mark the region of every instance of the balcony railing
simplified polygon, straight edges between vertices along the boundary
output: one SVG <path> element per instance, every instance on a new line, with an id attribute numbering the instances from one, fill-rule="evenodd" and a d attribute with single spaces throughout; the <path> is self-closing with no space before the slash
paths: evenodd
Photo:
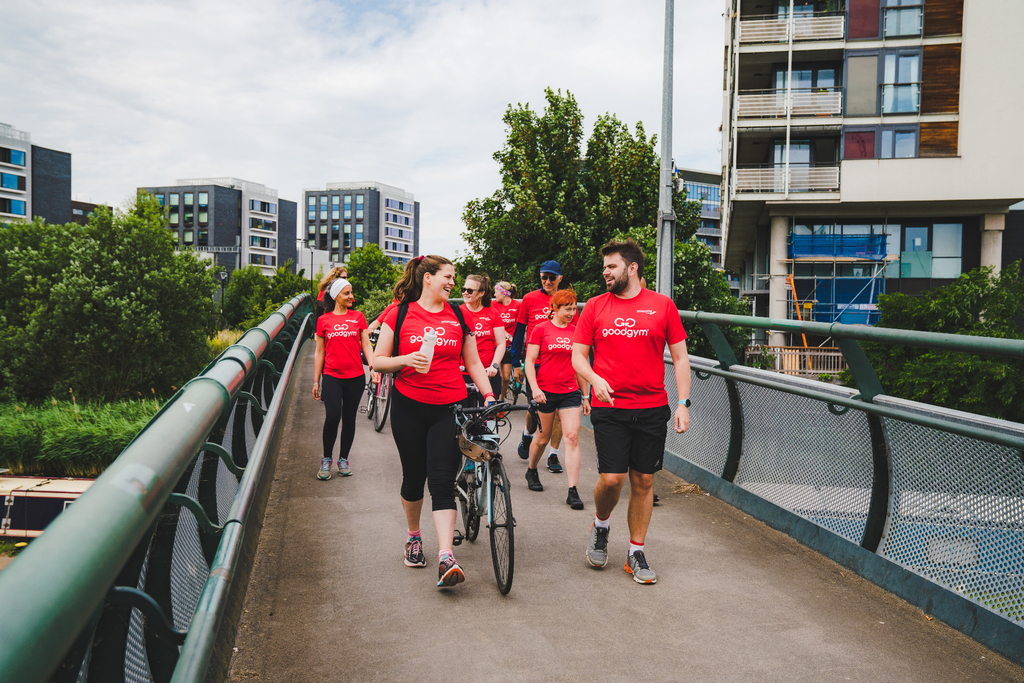
<path id="1" fill-rule="evenodd" d="M 847 363 L 839 347 L 821 347 L 753 346 L 746 349 L 746 363 L 750 364 L 762 356 L 773 356 L 773 370 L 794 376 L 816 377 L 821 374 L 830 374 L 835 375 L 846 369 Z"/>
<path id="2" fill-rule="evenodd" d="M 830 12 L 806 13 L 793 17 L 793 41 L 800 41 L 830 39 L 843 39 L 845 34 L 845 15 Z M 774 15 L 769 15 L 740 19 L 740 43 L 780 43 L 789 41 L 789 18 Z"/>
<path id="3" fill-rule="evenodd" d="M 791 165 L 789 172 L 789 192 L 839 191 L 839 165 L 822 166 Z M 736 192 L 763 193 L 781 193 L 786 191 L 786 166 L 773 166 L 736 169 Z"/>
<path id="4" fill-rule="evenodd" d="M 791 235 L 790 258 L 818 256 L 856 258 L 879 260 L 885 259 L 887 235 Z"/>
<path id="5" fill-rule="evenodd" d="M 818 88 L 816 89 L 794 89 L 792 96 L 792 116 L 797 117 L 828 116 L 838 116 L 842 114 L 842 88 Z M 763 91 L 747 91 L 739 94 L 737 101 L 737 114 L 739 118 L 782 118 L 786 116 L 786 107 L 787 101 L 786 90 L 765 90 Z"/>
<path id="6" fill-rule="evenodd" d="M 716 237 L 722 237 L 722 230 L 718 228 L 706 228 L 702 227 L 698 229 L 696 234 L 699 236 Z"/>

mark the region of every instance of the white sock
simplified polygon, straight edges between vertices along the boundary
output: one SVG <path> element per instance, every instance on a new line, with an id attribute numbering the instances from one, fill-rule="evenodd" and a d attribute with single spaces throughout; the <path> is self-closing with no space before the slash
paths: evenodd
<path id="1" fill-rule="evenodd" d="M 644 543 L 638 544 L 631 541 L 629 547 L 628 555 L 631 556 L 637 551 L 644 551 Z"/>
<path id="2" fill-rule="evenodd" d="M 522 434 L 524 438 L 530 437 L 532 435 L 527 431 L 529 430 L 524 429 Z"/>
<path id="3" fill-rule="evenodd" d="M 559 450 L 549 445 L 548 455 L 549 459 L 552 456 L 557 456 Z"/>
<path id="4" fill-rule="evenodd" d="M 610 519 L 602 520 L 595 515 L 594 526 L 596 527 L 610 529 Z"/>

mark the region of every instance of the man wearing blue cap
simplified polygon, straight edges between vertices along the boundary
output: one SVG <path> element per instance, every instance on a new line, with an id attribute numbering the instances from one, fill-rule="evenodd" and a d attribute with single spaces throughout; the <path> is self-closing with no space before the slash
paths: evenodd
<path id="1" fill-rule="evenodd" d="M 516 328 L 511 348 L 512 362 L 518 380 L 523 381 L 522 363 L 524 359 L 526 343 L 537 324 L 549 319 L 550 308 L 549 301 L 557 290 L 562 279 L 562 270 L 558 261 L 548 260 L 540 265 L 540 275 L 541 289 L 529 293 L 524 296 L 519 309 Z M 552 428 L 548 461 L 548 469 L 555 474 L 564 471 L 558 460 L 557 453 L 561 440 L 561 425 L 556 413 L 556 418 Z M 527 428 L 517 451 L 522 459 L 529 458 L 529 449 L 536 427 L 531 416 L 527 417 Z M 528 471 L 527 477 L 531 490 L 542 490 L 539 480 Z M 533 396 L 529 388 L 525 391 L 527 396 Z"/>

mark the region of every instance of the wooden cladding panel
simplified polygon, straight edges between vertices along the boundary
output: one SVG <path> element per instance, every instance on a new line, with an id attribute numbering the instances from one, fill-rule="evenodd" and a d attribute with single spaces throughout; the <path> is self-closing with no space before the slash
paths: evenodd
<path id="1" fill-rule="evenodd" d="M 958 134 L 959 122 L 924 122 L 920 123 L 919 144 L 919 157 L 955 157 L 958 153 Z"/>
<path id="2" fill-rule="evenodd" d="M 928 0 L 924 4 L 924 36 L 961 35 L 963 30 L 963 0 Z"/>
<path id="3" fill-rule="evenodd" d="M 930 45 L 924 47 L 922 66 L 921 113 L 957 113 L 959 109 L 961 69 L 961 44 L 950 44 L 948 45 Z"/>

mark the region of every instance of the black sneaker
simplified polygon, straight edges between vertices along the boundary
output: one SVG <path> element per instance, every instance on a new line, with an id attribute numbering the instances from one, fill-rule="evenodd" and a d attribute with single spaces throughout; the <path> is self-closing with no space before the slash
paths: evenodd
<path id="1" fill-rule="evenodd" d="M 537 469 L 529 469 L 528 467 L 525 477 L 528 483 L 528 486 L 531 491 L 544 491 L 543 486 L 539 479 L 539 474 Z"/>
<path id="2" fill-rule="evenodd" d="M 658 504 L 660 500 L 658 495 L 657 494 L 653 494 L 653 504 L 656 505 Z"/>
<path id="3" fill-rule="evenodd" d="M 518 447 L 517 451 L 520 458 L 525 460 L 529 458 L 529 452 L 533 437 L 533 435 L 524 435 Z"/>
<path id="4" fill-rule="evenodd" d="M 551 454 L 548 459 L 548 463 L 547 466 L 549 471 L 553 473 L 563 473 L 563 468 L 558 459 L 557 454 Z"/>
<path id="5" fill-rule="evenodd" d="M 566 502 L 573 510 L 580 510 L 584 509 L 584 503 L 580 498 L 577 491 L 577 487 L 569 487 Z"/>

